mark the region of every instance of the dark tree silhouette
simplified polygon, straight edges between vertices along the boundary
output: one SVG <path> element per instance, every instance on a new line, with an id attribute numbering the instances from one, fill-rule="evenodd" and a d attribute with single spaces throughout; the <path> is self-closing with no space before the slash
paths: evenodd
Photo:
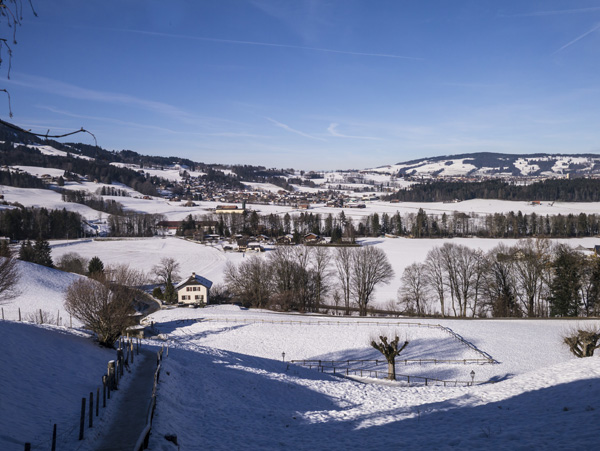
<path id="1" fill-rule="evenodd" d="M 396 356 L 400 354 L 409 343 L 408 341 L 405 341 L 402 346 L 398 349 L 399 336 L 395 335 L 394 339 L 388 343 L 388 337 L 381 335 L 378 343 L 374 340 L 371 341 L 371 346 L 376 349 L 383 354 L 386 359 L 388 363 L 388 380 L 396 380 L 395 361 Z"/>

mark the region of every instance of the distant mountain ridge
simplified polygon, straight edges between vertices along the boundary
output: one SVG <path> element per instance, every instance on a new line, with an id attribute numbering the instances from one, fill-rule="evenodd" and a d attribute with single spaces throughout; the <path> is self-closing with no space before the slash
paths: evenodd
<path id="1" fill-rule="evenodd" d="M 546 177 L 570 175 L 600 175 L 600 154 L 512 154 L 490 153 L 473 153 L 448 156 L 441 156 L 419 159 L 376 168 L 372 170 L 379 172 L 392 173 L 403 175 L 451 177 Z"/>

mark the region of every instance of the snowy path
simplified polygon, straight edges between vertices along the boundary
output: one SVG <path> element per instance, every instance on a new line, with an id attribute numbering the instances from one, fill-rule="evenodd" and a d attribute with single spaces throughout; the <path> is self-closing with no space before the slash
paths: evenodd
<path id="1" fill-rule="evenodd" d="M 108 425 L 103 439 L 95 449 L 99 451 L 132 451 L 146 423 L 147 409 L 152 392 L 156 363 L 155 354 L 148 350 L 143 350 L 141 355 L 137 357 L 141 360 L 136 365 L 135 371 L 126 391 L 119 398 L 118 410 L 121 415 L 115 415 L 112 423 Z"/>

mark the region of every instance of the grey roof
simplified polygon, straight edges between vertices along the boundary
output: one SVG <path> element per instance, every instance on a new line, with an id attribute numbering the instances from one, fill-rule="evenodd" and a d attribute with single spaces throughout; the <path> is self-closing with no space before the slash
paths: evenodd
<path id="1" fill-rule="evenodd" d="M 209 289 L 211 288 L 213 283 L 209 280 L 203 277 L 196 274 L 193 274 L 193 275 L 176 285 L 175 288 L 177 290 L 181 287 L 185 285 L 194 281 L 194 280 L 198 283 L 208 288 Z"/>

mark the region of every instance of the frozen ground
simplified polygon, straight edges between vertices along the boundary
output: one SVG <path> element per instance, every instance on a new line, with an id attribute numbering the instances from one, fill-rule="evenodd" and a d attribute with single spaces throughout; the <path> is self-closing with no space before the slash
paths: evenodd
<path id="1" fill-rule="evenodd" d="M 106 264 L 128 264 L 137 269 L 150 273 L 153 266 L 158 264 L 163 257 L 174 257 L 180 264 L 180 276 L 185 277 L 195 272 L 216 283 L 224 282 L 224 271 L 227 261 L 238 263 L 244 258 L 243 254 L 235 252 L 224 252 L 219 244 L 212 246 L 186 241 L 175 237 L 161 238 L 153 238 L 102 240 L 52 241 L 52 254 L 55 261 L 67 252 L 76 252 L 87 258 L 98 256 Z M 390 300 L 396 299 L 397 291 L 400 285 L 400 278 L 405 267 L 414 262 L 425 260 L 428 251 L 435 247 L 441 246 L 446 241 L 488 251 L 502 242 L 512 246 L 518 240 L 501 239 L 456 238 L 451 240 L 394 238 L 371 238 L 362 240 L 361 243 L 379 247 L 385 251 L 395 272 L 395 277 L 389 285 L 377 286 L 371 305 L 385 307 Z M 581 245 L 590 249 L 599 242 L 595 237 L 555 241 L 567 242 L 574 247 Z M 269 251 L 255 255 L 261 258 L 267 258 Z M 331 252 L 336 251 L 330 247 Z"/>
<path id="2" fill-rule="evenodd" d="M 240 309 L 232 305 L 200 309 L 176 308 L 155 312 L 147 321 L 153 321 L 158 334 L 144 344 L 152 349 L 169 344 L 169 356 L 165 358 L 150 450 L 174 450 L 178 448 L 163 436 L 176 433 L 180 449 L 352 449 L 594 449 L 600 430 L 600 362 L 597 357 L 576 360 L 561 342 L 561 334 L 579 321 L 559 320 L 443 320 L 325 317 Z M 0 339 L 6 346 L 0 358 L 4 376 L 0 389 L 0 450 L 22 450 L 24 441 L 31 441 L 36 449 L 48 449 L 53 423 L 59 424 L 59 450 L 90 449 L 108 433 L 106 426 L 116 415 L 118 403 L 106 409 L 83 445 L 76 440 L 80 400 L 94 390 L 114 352 L 100 349 L 81 331 L 53 326 L 40 326 L 0 320 Z M 410 343 L 400 358 L 451 360 L 479 358 L 488 355 L 499 363 L 398 363 L 397 374 L 466 382 L 474 370 L 476 380 L 491 380 L 497 383 L 472 386 L 408 385 L 404 379 L 394 383 L 363 377 L 342 377 L 287 363 L 299 359 L 344 360 L 375 359 L 380 356 L 369 346 L 370 338 L 383 332 L 397 332 Z M 65 275 L 30 264 L 19 264 L 24 276 L 21 287 L 36 291 L 38 308 L 50 311 L 60 303 L 59 295 L 75 276 Z M 10 306 L 25 308 L 33 299 L 25 294 L 11 302 Z M 599 320 L 585 322 L 600 325 Z"/>
<path id="3" fill-rule="evenodd" d="M 414 385 L 408 387 L 405 382 L 390 383 L 366 378 L 349 379 L 282 362 L 282 351 L 287 359 L 338 359 L 375 358 L 376 354 L 368 345 L 369 337 L 382 330 L 396 330 L 411 341 L 403 357 L 472 358 L 477 353 L 440 329 L 400 325 L 394 327 L 372 319 L 358 324 L 352 319 L 342 319 L 336 324 L 328 324 L 332 319 L 245 311 L 232 307 L 216 307 L 200 310 L 180 309 L 155 313 L 153 317 L 161 334 L 159 342 L 170 344 L 169 358 L 165 362 L 166 374 L 159 389 L 160 404 L 151 441 L 151 449 L 170 450 L 175 448 L 162 437 L 176 433 L 181 449 L 332 449 L 453 449 L 587 449 L 594 446 L 600 430 L 600 363 L 598 358 L 575 359 L 560 342 L 560 335 L 571 323 L 567 321 L 435 321 L 459 331 L 461 336 L 497 360 L 497 364 L 398 365 L 397 373 L 453 380 L 470 380 L 469 373 L 475 371 L 477 380 L 495 379 L 495 384 L 451 387 Z"/>

